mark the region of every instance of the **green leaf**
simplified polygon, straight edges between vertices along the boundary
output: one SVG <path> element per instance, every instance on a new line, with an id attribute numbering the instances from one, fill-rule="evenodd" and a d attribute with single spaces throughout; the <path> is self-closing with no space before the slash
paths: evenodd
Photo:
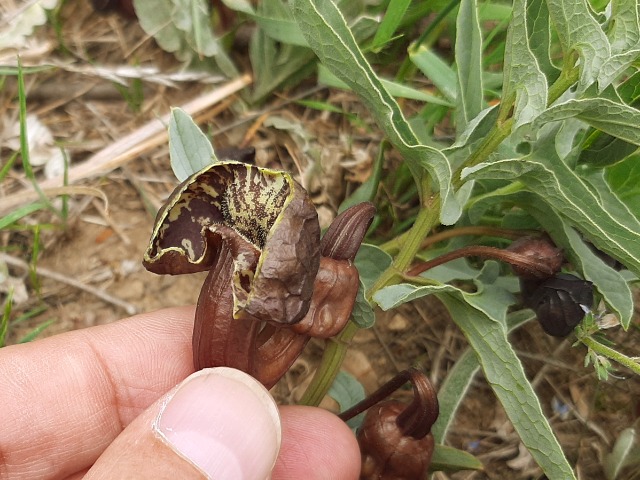
<path id="1" fill-rule="evenodd" d="M 473 349 L 468 348 L 459 356 L 454 365 L 449 371 L 438 392 L 438 397 L 440 408 L 438 419 L 432 428 L 432 432 L 436 443 L 444 442 L 448 430 L 455 416 L 457 409 L 462 402 L 468 389 L 480 367 L 478 358 Z M 507 319 L 508 333 L 535 318 L 535 314 L 529 309 L 514 312 L 508 315 Z"/>
<path id="2" fill-rule="evenodd" d="M 604 64 L 598 76 L 599 90 L 603 90 L 640 57 L 640 7 L 637 0 L 615 0 L 611 2 L 612 8 L 612 13 L 609 21 L 612 26 L 609 36 L 612 55 Z"/>
<path id="3" fill-rule="evenodd" d="M 203 57 L 213 58 L 219 68 L 227 77 L 234 77 L 238 72 L 221 44 L 214 36 L 209 21 L 209 6 L 204 0 L 160 0 L 152 2 L 141 0 L 134 0 L 134 6 L 140 25 L 147 34 L 154 37 L 162 49 L 174 53 L 179 60 L 187 62 Z"/>
<path id="4" fill-rule="evenodd" d="M 453 472 L 463 470 L 482 470 L 484 467 L 481 461 L 468 452 L 444 445 L 436 444 L 434 450 L 429 468 L 430 472 L 440 471 Z"/>
<path id="5" fill-rule="evenodd" d="M 365 288 L 366 294 L 383 272 L 391 265 L 392 261 L 391 256 L 375 245 L 367 244 L 362 244 L 355 258 L 354 263 L 359 272 L 360 278 Z"/>
<path id="6" fill-rule="evenodd" d="M 607 480 L 616 480 L 622 469 L 632 461 L 635 453 L 636 463 L 640 455 L 638 443 L 638 435 L 635 428 L 627 428 L 622 431 L 617 438 L 613 448 L 610 453 L 605 454 L 603 461 L 603 466 Z"/>
<path id="7" fill-rule="evenodd" d="M 222 0 L 227 7 L 245 14 L 255 21 L 263 32 L 272 39 L 286 44 L 304 47 L 308 47 L 308 43 L 293 18 L 290 11 L 284 2 L 269 0 L 265 1 L 261 7 L 260 11 L 256 12 L 252 4 L 245 0 Z"/>
<path id="8" fill-rule="evenodd" d="M 367 300 L 364 293 L 365 289 L 363 282 L 360 279 L 359 287 L 354 305 L 351 316 L 352 321 L 359 327 L 357 328 L 366 329 L 371 328 L 375 323 L 376 318 L 374 310 L 370 303 Z"/>
<path id="9" fill-rule="evenodd" d="M 423 45 L 421 45 L 416 48 L 409 48 L 409 58 L 432 83 L 436 86 L 449 102 L 453 103 L 456 101 L 457 91 L 456 87 L 457 81 L 457 73 L 437 55 Z"/>
<path id="10" fill-rule="evenodd" d="M 504 324 L 491 318 L 470 306 L 459 294 L 445 293 L 438 296 L 448 309 L 454 320 L 463 332 L 477 355 L 487 381 L 500 401 L 522 441 L 548 478 L 575 479 L 575 476 L 543 412 L 538 399 L 524 372 L 520 362 L 507 338 L 507 330 Z"/>
<path id="11" fill-rule="evenodd" d="M 579 230 L 601 250 L 619 260 L 637 275 L 640 275 L 640 222 L 629 211 L 616 208 L 616 212 L 611 212 L 608 204 L 603 204 L 601 199 L 576 173 L 569 169 L 565 163 L 558 159 L 552 144 L 547 143 L 546 147 L 535 150 L 527 157 L 521 158 L 501 159 L 481 164 L 463 171 L 463 176 L 478 179 L 494 179 L 519 180 L 528 190 L 537 194 L 570 224 Z"/>
<path id="12" fill-rule="evenodd" d="M 631 212 L 638 218 L 640 218 L 640 155 L 634 155 L 610 167 L 606 171 L 606 179 L 611 188 L 618 198 L 627 205 Z"/>
<path id="13" fill-rule="evenodd" d="M 340 411 L 344 411 L 362 401 L 366 396 L 364 388 L 360 382 L 347 372 L 339 371 L 327 394 L 338 403 Z M 364 416 L 364 412 L 346 422 L 351 428 L 355 428 L 360 425 Z"/>
<path id="14" fill-rule="evenodd" d="M 551 42 L 551 25 L 546 0 L 526 0 L 526 7 L 527 26 L 528 36 L 528 45 L 533 53 L 539 67 L 542 72 L 544 72 L 549 82 L 556 80 L 560 72 L 552 63 L 550 50 Z"/>
<path id="15" fill-rule="evenodd" d="M 411 0 L 390 0 L 384 17 L 372 41 L 371 50 L 377 52 L 393 38 L 394 34 L 400 25 L 402 19 L 408 8 L 411 3 Z"/>
<path id="16" fill-rule="evenodd" d="M 484 106 L 482 79 L 482 37 L 478 17 L 476 0 L 461 0 L 456 23 L 456 33 L 455 54 L 457 69 L 457 82 L 458 88 L 456 112 L 456 128 L 459 133 L 465 130 L 468 123 L 480 113 Z"/>
<path id="17" fill-rule="evenodd" d="M 608 134 L 594 130 L 586 140 L 588 144 L 580 150 L 578 161 L 580 163 L 587 164 L 593 168 L 600 168 L 616 164 L 637 150 L 637 146 Z"/>
<path id="18" fill-rule="evenodd" d="M 373 298 L 384 311 L 416 299 L 429 295 L 450 292 L 459 293 L 467 303 L 492 318 L 501 322 L 506 322 L 506 312 L 509 306 L 515 303 L 515 299 L 508 290 L 494 283 L 498 276 L 499 265 L 495 262 L 491 261 L 486 263 L 482 270 L 476 273 L 474 281 L 478 290 L 474 293 L 469 293 L 447 284 L 439 284 L 420 286 L 404 283 L 386 287 L 375 293 Z M 424 276 L 428 276 L 430 272 L 425 272 Z"/>
<path id="19" fill-rule="evenodd" d="M 425 92 L 391 80 L 380 78 L 380 80 L 391 96 L 401 98 L 406 98 L 442 106 L 453 107 L 453 103 Z M 331 87 L 351 90 L 350 86 L 336 76 L 323 65 L 318 65 L 318 82 Z"/>
<path id="20" fill-rule="evenodd" d="M 306 48 L 284 43 L 279 43 L 268 35 L 261 29 L 257 29 L 250 40 L 249 53 L 253 72 L 254 82 L 253 101 L 259 101 L 293 77 L 300 74 L 313 58 L 313 54 Z M 258 14 L 268 7 L 261 1 Z"/>
<path id="21" fill-rule="evenodd" d="M 0 230 L 5 228 L 14 223 L 20 219 L 34 212 L 39 210 L 43 210 L 48 208 L 48 204 L 38 201 L 18 208 L 5 216 L 0 218 Z"/>
<path id="22" fill-rule="evenodd" d="M 171 166 L 175 176 L 181 182 L 190 176 L 217 161 L 213 148 L 209 140 L 195 123 L 189 115 L 179 108 L 172 108 L 169 125 L 169 145 Z"/>
<path id="23" fill-rule="evenodd" d="M 18 343 L 27 343 L 32 341 L 38 337 L 43 331 L 53 323 L 54 323 L 55 319 L 50 319 L 43 322 L 36 327 L 19 340 Z"/>
<path id="24" fill-rule="evenodd" d="M 640 111 L 627 105 L 604 98 L 590 98 L 586 99 L 571 99 L 561 103 L 553 105 L 536 118 L 531 125 L 531 131 L 536 132 L 545 124 L 572 118 L 577 118 L 587 123 L 593 127 L 632 144 L 640 145 Z"/>
<path id="25" fill-rule="evenodd" d="M 515 0 L 513 4 L 513 16 L 508 29 L 505 43 L 503 97 L 508 103 L 512 97 L 515 101 L 514 108 L 514 129 L 530 122 L 546 109 L 548 95 L 547 78 L 539 66 L 536 58 L 530 46 L 527 18 L 527 0 Z"/>
<path id="26" fill-rule="evenodd" d="M 451 186 L 452 170 L 446 157 L 438 150 L 432 147 L 420 144 L 396 102 L 376 75 L 360 50 L 347 26 L 343 16 L 331 0 L 293 0 L 294 15 L 311 47 L 322 62 L 331 72 L 347 84 L 364 102 L 382 130 L 404 158 L 419 186 L 423 183 L 425 169 L 438 183 L 442 205 L 440 217 L 444 225 L 454 224 L 461 214 L 461 208 L 454 196 Z"/>
<path id="27" fill-rule="evenodd" d="M 550 16 L 554 25 L 566 57 L 572 52 L 577 52 L 580 58 L 579 66 L 580 70 L 580 90 L 584 90 L 596 80 L 605 62 L 611 56 L 611 47 L 607 38 L 601 27 L 592 15 L 586 0 L 575 0 L 571 1 L 561 0 L 546 0 Z"/>

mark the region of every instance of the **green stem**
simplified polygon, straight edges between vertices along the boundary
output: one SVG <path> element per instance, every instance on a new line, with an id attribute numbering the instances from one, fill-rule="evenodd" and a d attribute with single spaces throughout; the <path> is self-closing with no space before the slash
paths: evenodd
<path id="1" fill-rule="evenodd" d="M 314 406 L 318 406 L 329 390 L 338 373 L 350 345 L 351 341 L 359 329 L 357 325 L 351 321 L 347 325 L 338 336 L 327 341 L 321 362 L 299 403 L 303 405 Z"/>
<path id="2" fill-rule="evenodd" d="M 640 375 L 640 363 L 636 360 L 621 353 L 611 348 L 606 346 L 589 336 L 586 336 L 579 339 L 582 343 L 597 354 L 604 356 L 626 367 L 632 371 L 637 375 Z"/>

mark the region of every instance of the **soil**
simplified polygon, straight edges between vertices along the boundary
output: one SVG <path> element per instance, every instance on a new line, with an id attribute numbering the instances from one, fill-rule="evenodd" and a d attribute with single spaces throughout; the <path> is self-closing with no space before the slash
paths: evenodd
<path id="1" fill-rule="evenodd" d="M 16 341 L 45 320 L 55 320 L 40 336 L 112 322 L 133 313 L 195 303 L 205 274 L 172 277 L 150 274 L 140 264 L 152 230 L 154 213 L 175 184 L 168 162 L 167 141 L 160 146 L 143 151 L 113 171 L 75 183 L 102 191 L 108 200 L 108 212 L 99 197 L 73 195 L 66 225 L 46 211 L 28 216 L 24 224 L 41 226 L 37 267 L 56 272 L 95 291 L 105 292 L 118 302 L 104 300 L 93 293 L 41 275 L 35 285 L 27 271 L 11 266 L 8 272 L 26 288 L 27 298 L 16 299 L 12 315 L 14 319 L 39 307 L 45 311 L 9 330 L 8 344 Z M 143 78 L 143 102 L 136 112 L 109 80 L 95 72 L 77 73 L 67 66 L 156 66 L 162 72 L 179 72 L 180 64 L 144 34 L 135 20 L 94 14 L 87 2 L 67 2 L 63 9 L 61 35 L 69 53 L 63 53 L 50 26 L 36 34 L 32 55 L 23 54 L 24 65 L 58 62 L 63 67 L 27 76 L 28 109 L 50 128 L 55 139 L 67 149 L 73 166 L 140 127 L 146 122 L 167 113 L 170 106 L 179 106 L 216 86 L 198 82 L 179 82 L 171 88 Z M 205 131 L 214 133 L 216 147 L 244 144 L 256 146 L 258 163 L 297 172 L 318 206 L 322 223 L 328 224 L 343 197 L 369 174 L 373 148 L 381 140 L 365 128 L 358 130 L 335 115 L 279 105 L 308 88 L 310 98 L 326 98 L 359 115 L 362 108 L 353 96 L 335 91 L 318 91 L 310 84 L 262 106 L 260 111 L 246 111 L 246 104 L 232 98 L 225 107 L 200 124 Z M 531 323 L 513 334 L 513 342 L 568 457 L 581 479 L 604 479 L 601 461 L 621 431 L 633 425 L 638 416 L 639 382 L 625 371 L 603 383 L 597 380 L 592 368 L 583 366 L 585 350 L 544 334 L 539 326 Z M 429 298 L 389 313 L 380 312 L 374 328 L 359 332 L 343 366 L 358 379 L 369 393 L 400 370 L 412 365 L 425 369 L 437 388 L 467 345 L 462 335 L 438 301 Z M 542 474 L 529 455 L 483 377 L 478 375 L 464 400 L 446 442 L 477 455 L 486 465 L 485 472 L 438 473 L 437 479 L 538 479 Z M 281 402 L 294 402 L 316 366 L 324 344 L 316 340 L 274 391 Z M 3 251 L 15 258 L 30 263 L 34 248 L 34 229 L 0 231 Z M 16 84 L 10 77 L 0 93 L 5 109 L 4 126 L 17 119 Z M 301 138 L 291 131 L 266 126 L 257 120 L 262 113 L 287 119 L 304 127 L 310 138 Z M 14 167 L 0 187 L 0 199 L 7 198 L 27 187 L 21 169 Z M 639 350 L 631 335 L 616 331 L 611 337 L 626 353 Z M 637 470 L 617 478 L 640 478 Z M 11 154 L 5 147 L 1 147 L 3 160 Z"/>

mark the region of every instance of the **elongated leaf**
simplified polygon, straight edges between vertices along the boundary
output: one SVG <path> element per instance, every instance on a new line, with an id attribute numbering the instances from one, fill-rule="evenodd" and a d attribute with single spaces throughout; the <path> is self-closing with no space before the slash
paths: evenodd
<path id="1" fill-rule="evenodd" d="M 171 114 L 169 125 L 169 145 L 171 166 L 175 176 L 181 182 L 194 173 L 199 171 L 217 161 L 213 148 L 209 140 L 195 123 L 189 115 L 179 108 L 173 108 Z"/>
<path id="2" fill-rule="evenodd" d="M 551 25 L 546 0 L 526 0 L 526 8 L 528 39 L 528 45 L 533 53 L 539 68 L 546 76 L 549 82 L 556 80 L 560 72 L 552 63 L 550 50 L 551 42 Z"/>
<path id="3" fill-rule="evenodd" d="M 640 218 L 640 155 L 634 155 L 619 163 L 608 168 L 606 175 L 606 179 L 616 196 L 627 205 L 632 213 L 638 218 Z"/>
<path id="4" fill-rule="evenodd" d="M 443 445 L 435 445 L 433 454 L 429 468 L 429 472 L 442 471 L 449 471 L 453 472 L 461 470 L 483 470 L 483 464 L 475 457 L 466 451 Z"/>
<path id="5" fill-rule="evenodd" d="M 365 389 L 360 382 L 350 374 L 343 371 L 339 371 L 327 394 L 337 402 L 341 411 L 344 411 L 361 401 L 366 397 Z M 346 423 L 352 428 L 356 428 L 360 426 L 365 413 L 363 413 L 351 419 Z"/>
<path id="6" fill-rule="evenodd" d="M 581 90 L 585 89 L 595 81 L 602 67 L 611 54 L 611 48 L 608 39 L 600 26 L 591 13 L 586 0 L 575 0 L 571 1 L 561 0 L 546 0 L 550 16 L 555 27 L 566 56 L 574 51 L 578 53 L 580 57 L 579 67 L 581 72 L 579 85 Z"/>
<path id="7" fill-rule="evenodd" d="M 22 218 L 34 212 L 39 210 L 43 210 L 48 209 L 49 205 L 43 202 L 38 201 L 38 202 L 31 203 L 18 208 L 5 216 L 0 218 L 0 230 L 12 224 Z"/>
<path id="8" fill-rule="evenodd" d="M 457 77 L 456 72 L 437 55 L 423 45 L 409 49 L 409 58 L 432 83 L 436 86 L 449 102 L 455 102 L 457 94 L 456 83 L 457 85 Z"/>
<path id="9" fill-rule="evenodd" d="M 377 52 L 387 43 L 391 40 L 400 24 L 403 17 L 408 8 L 411 3 L 411 0 L 390 0 L 384 17 L 376 33 L 372 43 L 372 49 Z"/>
<path id="10" fill-rule="evenodd" d="M 615 0 L 611 2 L 612 6 L 612 13 L 610 21 L 612 28 L 609 34 L 612 52 L 612 55 L 604 64 L 598 76 L 599 89 L 602 90 L 612 82 L 638 58 L 640 57 L 640 6 L 636 0 Z"/>
<path id="11" fill-rule="evenodd" d="M 453 103 L 446 100 L 394 81 L 380 78 L 380 80 L 391 96 L 401 98 L 406 98 L 449 107 L 454 107 Z M 335 75 L 323 65 L 318 65 L 318 82 L 325 85 L 336 88 L 341 88 L 347 90 L 351 90 L 350 86 Z"/>
<path id="12" fill-rule="evenodd" d="M 611 452 L 605 455 L 603 462 L 605 473 L 607 480 L 616 480 L 620 472 L 629 462 L 633 457 L 634 449 L 638 456 L 638 433 L 635 428 L 627 428 L 620 433 Z"/>
<path id="13" fill-rule="evenodd" d="M 456 127 L 458 132 L 464 131 L 468 123 L 482 110 L 484 105 L 482 79 L 482 37 L 478 17 L 476 0 L 461 0 L 456 23 L 456 42 L 455 47 L 458 87 L 456 117 Z"/>
<path id="14" fill-rule="evenodd" d="M 284 43 L 281 44 L 266 34 L 262 29 L 258 29 L 251 38 L 249 52 L 254 75 L 254 82 L 253 101 L 259 101 L 292 77 L 297 74 L 308 64 L 312 61 L 313 54 L 306 48 Z"/>
<path id="15" fill-rule="evenodd" d="M 438 394 L 440 409 L 438 418 L 431 430 L 436 443 L 444 442 L 448 430 L 455 416 L 457 409 L 462 402 L 468 389 L 472 382 L 475 375 L 480 369 L 478 358 L 473 349 L 468 348 L 457 360 L 439 389 Z M 525 323 L 534 319 L 536 315 L 530 310 L 522 310 L 509 314 L 507 320 L 508 332 L 512 331 Z"/>
<path id="16" fill-rule="evenodd" d="M 515 98 L 514 111 L 514 128 L 530 122 L 546 109 L 548 93 L 546 76 L 540 69 L 536 58 L 530 46 L 527 19 L 527 0 L 515 0 L 513 4 L 513 16 L 508 29 L 505 44 L 503 98 L 506 99 Z"/>
<path id="17" fill-rule="evenodd" d="M 387 287 L 377 292 L 373 297 L 384 310 L 389 309 L 423 295 L 434 294 L 444 303 L 456 323 L 462 330 L 477 356 L 486 378 L 500 401 L 525 445 L 549 478 L 576 479 L 550 426 L 542 410 L 536 395 L 527 379 L 521 364 L 508 340 L 506 322 L 488 315 L 486 305 L 470 305 L 468 294 L 450 285 L 439 285 L 418 287 L 408 284 L 401 284 Z M 469 363 L 464 367 L 465 375 L 471 374 L 471 367 Z"/>
<path id="18" fill-rule="evenodd" d="M 552 144 L 546 151 L 536 151 L 524 158 L 503 159 L 485 163 L 463 171 L 463 175 L 475 178 L 519 180 L 531 191 L 540 195 L 567 223 L 576 227 L 600 249 L 622 262 L 637 275 L 640 274 L 640 222 L 631 214 L 625 215 L 623 211 L 614 216 L 587 184 L 556 157 Z"/>
<path id="19" fill-rule="evenodd" d="M 524 444 L 548 478 L 569 479 L 576 478 L 543 412 L 538 399 L 526 376 L 519 360 L 508 341 L 505 325 L 490 318 L 481 312 L 473 308 L 462 299 L 459 294 L 444 294 L 438 296 L 448 309 L 457 324 L 461 328 L 478 357 L 487 381 L 500 401 Z"/>
<path id="20" fill-rule="evenodd" d="M 593 127 L 632 144 L 640 145 L 640 111 L 627 105 L 604 98 L 589 98 L 585 99 L 572 99 L 562 103 L 554 105 L 538 116 L 531 126 L 531 131 L 537 131 L 546 123 L 573 118 L 577 118 L 587 123 Z"/>
<path id="21" fill-rule="evenodd" d="M 294 0 L 293 7 L 294 15 L 310 45 L 325 66 L 335 75 L 350 86 L 367 106 L 381 128 L 405 159 L 416 181 L 421 184 L 426 171 L 438 182 L 442 202 L 441 223 L 448 225 L 453 223 L 460 217 L 461 209 L 450 186 L 452 171 L 447 159 L 439 150 L 419 143 L 396 102 L 373 71 L 360 50 L 347 26 L 343 16 L 331 0 Z"/>

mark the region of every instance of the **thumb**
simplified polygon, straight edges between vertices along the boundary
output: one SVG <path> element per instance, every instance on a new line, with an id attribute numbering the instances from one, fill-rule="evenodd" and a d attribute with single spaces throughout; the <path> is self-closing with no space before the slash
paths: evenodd
<path id="1" fill-rule="evenodd" d="M 200 370 L 191 375 L 174 389 L 151 406 L 131 423 L 103 453 L 84 478 L 89 479 L 111 478 L 186 479 L 214 478 L 218 480 L 233 479 L 267 479 L 276 461 L 281 442 L 281 424 L 277 406 L 265 388 L 250 376 L 238 370 L 224 367 Z"/>

